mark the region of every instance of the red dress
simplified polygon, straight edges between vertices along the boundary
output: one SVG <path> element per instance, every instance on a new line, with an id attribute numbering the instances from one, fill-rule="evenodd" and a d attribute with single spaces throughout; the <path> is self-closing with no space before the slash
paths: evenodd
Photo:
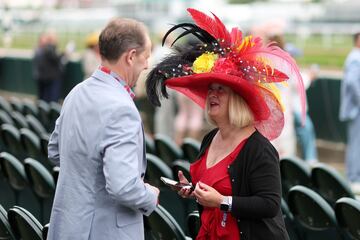
<path id="1" fill-rule="evenodd" d="M 208 169 L 206 165 L 207 156 L 209 148 L 208 148 L 203 156 L 197 161 L 190 166 L 190 172 L 194 186 L 199 181 L 213 187 L 221 194 L 225 196 L 232 196 L 232 190 L 230 178 L 228 171 L 228 167 L 235 159 L 241 150 L 246 141 L 244 140 L 227 156 L 223 159 Z M 214 208 L 204 207 L 201 217 L 201 226 L 196 240 L 239 240 L 240 238 L 239 231 L 236 219 L 229 213 L 227 213 L 225 228 L 221 224 L 224 214 L 219 208 Z"/>

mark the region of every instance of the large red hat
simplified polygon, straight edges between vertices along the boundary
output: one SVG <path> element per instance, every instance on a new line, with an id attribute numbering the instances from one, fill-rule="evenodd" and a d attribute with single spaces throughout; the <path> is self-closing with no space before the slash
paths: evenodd
<path id="1" fill-rule="evenodd" d="M 159 94 L 167 97 L 166 86 L 182 93 L 204 108 L 209 85 L 213 83 L 220 83 L 228 86 L 243 98 L 251 109 L 255 119 L 255 127 L 266 137 L 271 140 L 279 136 L 283 128 L 284 122 L 284 117 L 280 94 L 276 85 L 291 79 L 297 81 L 302 102 L 303 116 L 305 116 L 305 94 L 302 79 L 295 61 L 285 52 L 278 47 L 271 44 L 263 45 L 260 38 L 254 38 L 250 36 L 243 38 L 242 33 L 238 28 L 233 28 L 231 32 L 227 31 L 223 23 L 213 14 L 214 18 L 209 17 L 203 13 L 193 9 L 188 10 L 196 24 L 186 23 L 176 25 L 166 33 L 163 42 L 170 33 L 176 29 L 181 28 L 185 30 L 174 42 L 186 35 L 192 34 L 202 42 L 197 44 L 184 44 L 175 48 L 176 51 L 161 62 L 150 72 L 146 83 L 149 100 L 155 105 L 160 105 Z"/>

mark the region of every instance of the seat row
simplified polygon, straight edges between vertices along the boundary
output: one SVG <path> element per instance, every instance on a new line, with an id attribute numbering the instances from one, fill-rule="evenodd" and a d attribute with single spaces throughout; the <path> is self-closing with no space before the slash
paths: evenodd
<path id="1" fill-rule="evenodd" d="M 49 221 L 50 212 L 51 212 L 53 198 L 55 191 L 56 180 L 58 173 L 58 169 L 55 167 L 52 173 L 47 169 L 38 161 L 32 158 L 27 158 L 22 162 L 12 155 L 6 152 L 2 152 L 0 155 L 0 186 L 2 194 L 0 197 L 1 203 L 7 207 L 15 205 L 22 206 L 29 210 L 33 214 L 37 216 L 42 223 Z"/>
<path id="2" fill-rule="evenodd" d="M 353 193 L 349 184 L 341 175 L 337 170 L 328 165 L 321 163 L 319 163 L 311 167 L 304 161 L 300 159 L 294 158 L 285 158 L 280 160 L 280 166 L 282 185 L 283 196 L 286 200 L 288 197 L 288 193 L 291 188 L 296 185 L 300 185 L 305 186 L 313 190 L 318 193 L 333 207 L 338 199 L 345 197 L 351 198 L 355 199 L 355 194 Z"/>
<path id="3" fill-rule="evenodd" d="M 288 205 L 283 199 L 281 207 L 284 216 L 285 224 L 291 240 L 296 240 L 307 239 L 311 240 L 320 239 L 345 240 L 356 239 L 360 239 L 360 202 L 355 199 L 345 197 L 336 201 L 334 208 L 323 198 L 319 194 L 308 187 L 298 185 L 290 188 L 288 195 Z"/>
<path id="4" fill-rule="evenodd" d="M 31 128 L 34 121 L 35 121 L 36 127 L 40 126 L 44 129 L 37 129 L 43 131 L 44 130 L 47 132 L 52 132 L 55 122 L 59 115 L 61 110 L 61 106 L 59 103 L 55 102 L 48 103 L 42 100 L 38 100 L 35 102 L 31 100 L 27 99 L 22 100 L 16 97 L 12 97 L 8 100 L 0 96 L 0 124 L 6 123 L 11 124 L 19 128 Z M 28 120 L 28 116 L 32 116 L 32 120 Z M 37 132 L 36 130 L 33 131 Z"/>
<path id="5" fill-rule="evenodd" d="M 15 240 L 46 240 L 49 228 L 49 224 L 43 225 L 28 211 L 24 208 L 17 206 L 13 206 L 7 212 L 0 204 L 0 239 Z M 186 236 L 186 235 L 169 212 L 160 205 L 154 211 L 149 217 L 144 218 L 144 232 L 146 240 L 170 239 L 187 240 L 196 239 Z M 189 223 L 193 224 L 194 218 L 190 216 L 189 219 Z M 193 233 L 198 230 L 193 229 Z M 75 235 L 73 239 L 77 239 Z M 196 227 L 195 223 L 193 227 Z"/>
<path id="6" fill-rule="evenodd" d="M 197 140 L 190 138 L 185 138 L 181 146 L 178 146 L 173 139 L 166 135 L 162 134 L 157 134 L 152 138 L 148 135 L 145 136 L 146 148 L 146 152 L 157 156 L 165 162 L 169 167 L 173 161 L 180 159 L 185 159 L 192 163 L 196 159 L 198 154 L 199 154 L 200 144 Z"/>

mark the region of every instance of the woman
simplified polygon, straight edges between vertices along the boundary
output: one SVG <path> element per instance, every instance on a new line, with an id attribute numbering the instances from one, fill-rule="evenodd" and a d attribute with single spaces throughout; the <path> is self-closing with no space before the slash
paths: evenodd
<path id="1" fill-rule="evenodd" d="M 281 192 L 278 153 L 269 141 L 279 136 L 284 125 L 284 115 L 279 92 L 275 83 L 287 81 L 289 74 L 293 74 L 292 78 L 298 81 L 300 94 L 303 98 L 304 90 L 298 69 L 292 58 L 280 49 L 271 45 L 263 46 L 259 38 L 246 37 L 242 39 L 242 33 L 236 27 L 230 34 L 215 15 L 213 19 L 194 9 L 188 9 L 196 24 L 180 24 L 171 28 L 165 37 L 178 27 L 186 30 L 180 37 L 192 33 L 205 44 L 195 46 L 177 47 L 175 53 L 164 60 L 149 74 L 147 81 L 147 90 L 150 101 L 157 105 L 160 93 L 166 97 L 165 85 L 182 93 L 204 108 L 208 121 L 217 127 L 205 136 L 202 142 L 198 160 L 191 165 L 190 171 L 195 191 L 180 189 L 179 194 L 184 197 L 196 197 L 201 215 L 201 226 L 197 239 L 233 239 L 280 240 L 288 238 L 280 208 Z M 187 180 L 180 171 L 178 177 L 181 182 L 187 183 Z"/>

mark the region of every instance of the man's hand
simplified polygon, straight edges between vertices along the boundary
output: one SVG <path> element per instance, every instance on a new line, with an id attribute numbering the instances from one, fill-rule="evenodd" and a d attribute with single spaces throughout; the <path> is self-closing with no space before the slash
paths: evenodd
<path id="1" fill-rule="evenodd" d="M 157 197 L 159 196 L 160 192 L 160 190 L 158 188 L 151 185 L 147 183 L 145 183 L 145 186 L 149 188 L 153 191 L 154 191 Z"/>

